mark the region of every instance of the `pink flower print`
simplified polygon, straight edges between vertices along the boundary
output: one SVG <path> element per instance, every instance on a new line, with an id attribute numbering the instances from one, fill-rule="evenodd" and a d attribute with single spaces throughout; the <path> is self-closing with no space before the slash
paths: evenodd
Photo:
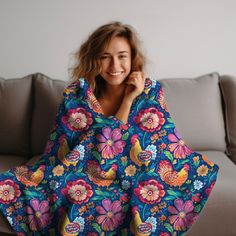
<path id="1" fill-rule="evenodd" d="M 54 144 L 54 142 L 50 140 L 48 140 L 48 141 L 45 148 L 44 153 L 46 154 L 50 153 Z"/>
<path id="2" fill-rule="evenodd" d="M 210 186 L 207 188 L 206 187 L 205 193 L 209 196 L 215 184 L 215 180 L 214 182 L 212 182 Z"/>
<path id="3" fill-rule="evenodd" d="M 122 137 L 120 129 L 116 128 L 113 130 L 109 127 L 104 127 L 102 130 L 102 134 L 98 134 L 96 137 L 97 139 L 100 143 L 97 145 L 98 151 L 102 152 L 102 157 L 106 159 L 110 159 L 114 158 L 114 156 L 118 155 L 118 154 L 123 152 L 123 149 L 125 145 L 125 141 L 121 140 L 121 136 Z"/>
<path id="4" fill-rule="evenodd" d="M 148 204 L 152 204 L 160 202 L 162 198 L 165 194 L 164 187 L 158 181 L 154 179 L 149 179 L 151 180 L 140 182 L 137 189 L 136 187 L 134 190 L 135 195 L 137 195 L 141 201 Z"/>
<path id="5" fill-rule="evenodd" d="M 161 236 L 171 236 L 169 233 L 165 232 L 161 232 L 160 235 Z"/>
<path id="6" fill-rule="evenodd" d="M 25 209 L 25 213 L 26 211 L 28 219 L 29 223 L 29 226 L 32 231 L 39 231 L 45 228 L 45 227 L 51 223 L 52 215 L 50 212 L 50 210 L 48 201 L 45 200 L 40 202 L 39 201 L 38 199 L 33 199 L 31 200 L 30 201 L 30 206 L 26 206 Z"/>
<path id="7" fill-rule="evenodd" d="M 170 151 L 173 152 L 174 152 L 174 157 L 179 159 L 183 159 L 187 157 L 186 156 L 191 154 L 192 152 L 192 150 L 188 148 L 185 144 L 185 143 L 181 138 L 177 130 L 175 128 L 174 130 L 174 134 L 170 134 L 169 133 L 168 138 L 172 143 L 168 145 Z"/>
<path id="8" fill-rule="evenodd" d="M 200 202 L 202 197 L 200 193 L 195 194 L 194 196 L 192 196 L 191 200 L 195 203 L 196 203 Z"/>
<path id="9" fill-rule="evenodd" d="M 65 189 L 64 187 L 61 192 L 64 195 L 68 198 L 69 201 L 75 204 L 80 204 L 88 202 L 91 197 L 92 197 L 93 193 L 93 191 L 91 185 L 87 184 L 83 179 L 77 179 L 79 180 L 67 182 L 68 183 Z"/>
<path id="10" fill-rule="evenodd" d="M 28 236 L 24 233 L 17 233 L 17 236 Z"/>
<path id="11" fill-rule="evenodd" d="M 142 130 L 149 132 L 153 132 L 161 129 L 162 126 L 165 122 L 164 114 L 154 107 L 149 107 L 151 108 L 141 110 L 138 114 L 139 115 L 134 117 L 134 122 L 139 125 Z"/>
<path id="12" fill-rule="evenodd" d="M 102 206 L 97 206 L 96 209 L 97 213 L 101 214 L 96 218 L 97 223 L 100 224 L 101 224 L 102 229 L 105 231 L 112 231 L 122 224 L 125 217 L 125 213 L 121 211 L 123 210 L 122 209 L 120 201 L 115 201 L 112 203 L 110 199 L 104 199 L 102 202 Z"/>
<path id="13" fill-rule="evenodd" d="M 98 236 L 98 234 L 94 232 L 90 232 L 85 236 Z"/>
<path id="14" fill-rule="evenodd" d="M 58 195 L 56 193 L 52 193 L 54 194 L 48 196 L 48 201 L 51 203 L 55 203 L 58 199 Z"/>
<path id="15" fill-rule="evenodd" d="M 159 90 L 159 92 L 158 101 L 163 109 L 167 112 L 168 112 L 168 109 L 164 99 L 164 92 L 162 88 Z"/>
<path id="16" fill-rule="evenodd" d="M 87 130 L 92 123 L 93 121 L 91 113 L 87 112 L 84 108 L 80 107 L 79 107 L 75 109 L 70 109 L 66 115 L 62 117 L 62 123 L 66 125 L 70 130 L 75 131 L 80 131 Z"/>
<path id="17" fill-rule="evenodd" d="M 168 210 L 172 215 L 168 217 L 168 218 L 171 224 L 174 224 L 174 229 L 178 231 L 184 231 L 190 227 L 193 224 L 197 217 L 197 215 L 194 211 L 193 213 L 194 207 L 192 201 L 189 200 L 185 202 L 184 203 L 182 199 L 177 199 L 174 201 L 174 205 L 176 206 L 170 206 L 169 205 Z"/>
<path id="18" fill-rule="evenodd" d="M 21 195 L 21 191 L 19 189 L 19 185 L 18 185 L 13 181 L 9 179 L 7 179 L 3 181 L 0 181 L 0 203 L 7 204 L 14 202 L 16 202 L 17 198 Z"/>

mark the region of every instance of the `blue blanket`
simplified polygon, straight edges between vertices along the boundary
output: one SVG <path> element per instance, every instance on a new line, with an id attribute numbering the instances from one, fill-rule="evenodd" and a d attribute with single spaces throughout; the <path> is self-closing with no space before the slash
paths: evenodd
<path id="1" fill-rule="evenodd" d="M 60 106 L 53 129 L 48 140 L 44 153 L 34 166 L 18 166 L 0 175 L 0 209 L 18 235 L 85 235 L 89 236 L 108 235 L 135 235 L 139 236 L 158 235 L 162 236 L 183 235 L 193 224 L 198 217 L 216 181 L 218 167 L 204 156 L 191 150 L 180 136 L 171 118 L 163 98 L 163 91 L 159 82 L 150 79 L 146 79 L 144 92 L 133 101 L 127 124 L 112 116 L 106 118 L 97 99 L 84 78 L 67 86 L 64 92 L 64 99 Z"/>

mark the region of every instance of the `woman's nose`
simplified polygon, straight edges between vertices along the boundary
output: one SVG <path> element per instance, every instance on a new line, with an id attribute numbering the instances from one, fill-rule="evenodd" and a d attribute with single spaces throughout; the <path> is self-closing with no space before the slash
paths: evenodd
<path id="1" fill-rule="evenodd" d="M 115 66 L 119 64 L 119 62 L 118 58 L 114 57 L 112 57 L 111 64 L 111 66 Z"/>

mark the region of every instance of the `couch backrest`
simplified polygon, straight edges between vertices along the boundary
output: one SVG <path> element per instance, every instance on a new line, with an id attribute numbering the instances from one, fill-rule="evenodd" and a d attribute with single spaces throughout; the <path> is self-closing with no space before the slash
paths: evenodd
<path id="1" fill-rule="evenodd" d="M 0 78 L 0 154 L 13 154 L 25 156 L 30 156 L 30 127 L 32 108 L 32 74 L 23 78 L 17 79 L 6 79 Z"/>
<path id="2" fill-rule="evenodd" d="M 191 148 L 195 150 L 213 150 L 226 151 L 226 141 L 225 126 L 222 105 L 222 99 L 219 84 L 219 73 L 212 73 L 193 79 L 164 79 L 160 81 L 163 87 L 166 103 L 175 124 L 182 137 Z"/>
<path id="3" fill-rule="evenodd" d="M 236 165 L 236 77 L 234 76 L 227 75 L 223 75 L 220 79 L 220 84 L 224 100 L 225 114 L 226 127 L 227 139 L 227 152 L 230 156 L 231 158 L 234 162 Z"/>
<path id="4" fill-rule="evenodd" d="M 31 147 L 32 155 L 36 155 L 41 154 L 44 150 L 49 134 L 52 129 L 59 105 L 62 100 L 63 96 L 63 91 L 66 85 L 66 81 L 52 79 L 42 74 L 38 73 L 33 76 L 33 95 L 34 93 L 33 104 L 32 118 L 31 129 Z"/>
<path id="5" fill-rule="evenodd" d="M 22 78 L 12 79 L 6 79 L 0 78 L 0 155 L 9 155 L 13 159 L 17 156 L 21 157 L 22 161 L 25 161 L 25 157 L 30 157 L 42 153 L 45 147 L 49 135 L 53 125 L 56 113 L 57 113 L 58 107 L 62 99 L 63 91 L 67 83 L 65 81 L 52 79 L 42 74 L 38 73 L 36 74 L 32 74 Z"/>

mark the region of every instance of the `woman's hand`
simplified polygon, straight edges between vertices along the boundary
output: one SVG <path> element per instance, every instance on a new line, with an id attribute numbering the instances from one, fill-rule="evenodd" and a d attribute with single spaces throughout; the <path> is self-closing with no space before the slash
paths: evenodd
<path id="1" fill-rule="evenodd" d="M 143 92 L 145 83 L 145 77 L 144 73 L 139 71 L 134 71 L 136 72 L 132 72 L 127 79 L 126 84 L 125 92 L 123 100 L 120 107 L 115 116 L 125 124 L 128 122 L 128 118 L 133 100 L 139 95 Z"/>
<path id="2" fill-rule="evenodd" d="M 143 92 L 145 83 L 145 76 L 143 72 L 139 71 L 133 71 L 129 76 L 126 82 L 127 85 L 125 89 L 125 97 L 123 97 L 132 103 L 135 98 Z"/>

